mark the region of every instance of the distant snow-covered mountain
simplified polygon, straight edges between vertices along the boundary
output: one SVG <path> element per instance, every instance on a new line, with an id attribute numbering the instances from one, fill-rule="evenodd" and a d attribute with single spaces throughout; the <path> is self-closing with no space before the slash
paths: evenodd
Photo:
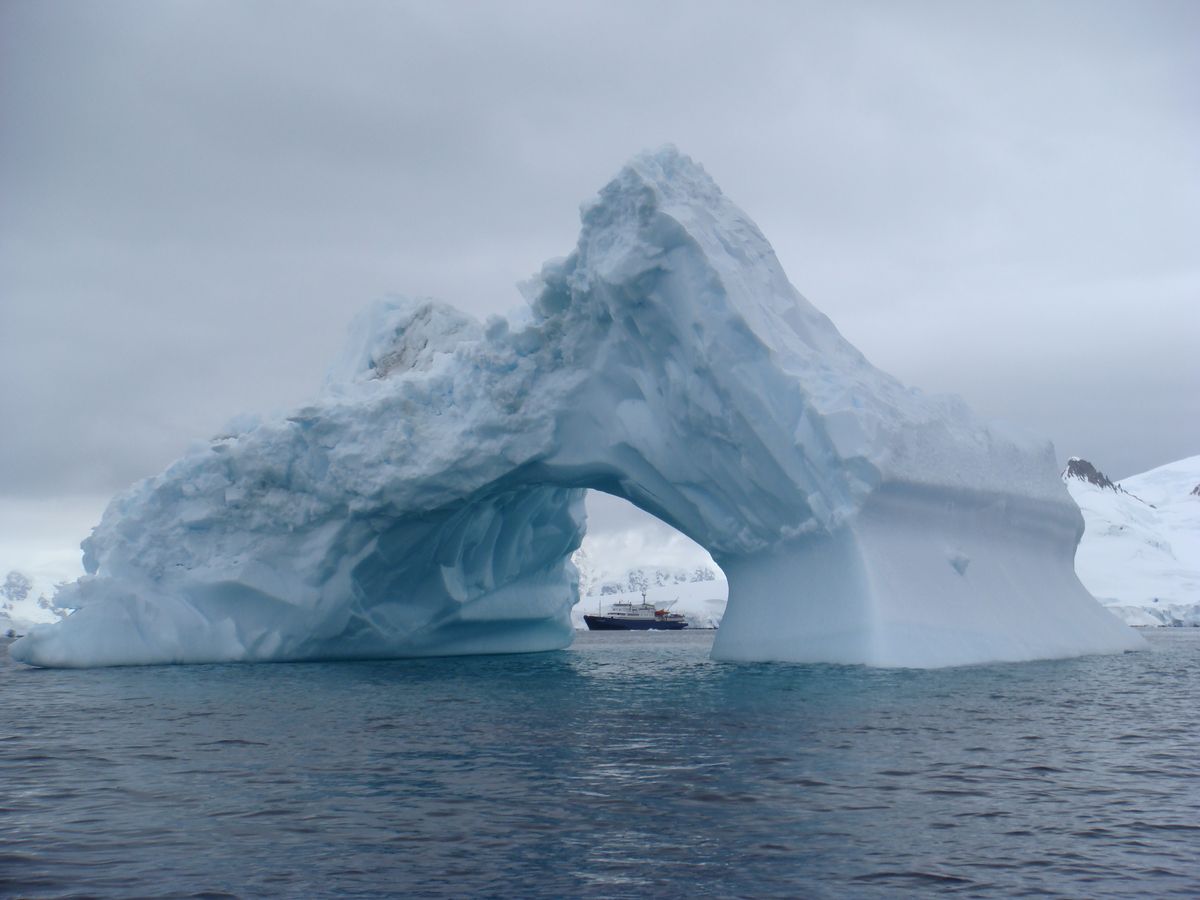
<path id="1" fill-rule="evenodd" d="M 10 631 L 17 635 L 25 634 L 33 625 L 55 621 L 63 616 L 64 612 L 53 607 L 44 590 L 39 590 L 40 585 L 24 573 L 14 570 L 9 572 L 0 585 L 0 636 L 7 635 Z"/>
<path id="2" fill-rule="evenodd" d="M 1084 516 L 1086 529 L 1076 556 L 1076 572 L 1087 589 L 1129 625 L 1200 626 L 1200 456 L 1194 456 L 1115 483 L 1085 459 L 1071 458 L 1062 477 Z"/>

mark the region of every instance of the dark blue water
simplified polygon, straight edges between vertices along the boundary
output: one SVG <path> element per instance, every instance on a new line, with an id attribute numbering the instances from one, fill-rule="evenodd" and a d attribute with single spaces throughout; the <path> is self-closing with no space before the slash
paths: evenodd
<path id="1" fill-rule="evenodd" d="M 1200 896 L 1200 630 L 1150 632 L 1155 653 L 923 672 L 816 666 L 715 664 L 706 659 L 712 633 L 583 634 L 570 651 L 543 655 L 358 663 L 45 671 L 0 664 L 0 896 L 378 896 L 624 897 L 628 896 L 881 897 L 951 894 L 966 896 Z"/>

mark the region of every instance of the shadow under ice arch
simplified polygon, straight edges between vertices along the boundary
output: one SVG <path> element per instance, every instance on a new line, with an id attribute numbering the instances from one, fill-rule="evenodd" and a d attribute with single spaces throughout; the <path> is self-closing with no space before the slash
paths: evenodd
<path id="1" fill-rule="evenodd" d="M 1072 563 L 1083 520 L 1057 477 L 1051 446 L 983 426 L 956 398 L 922 396 L 874 368 L 790 285 L 766 239 L 694 162 L 670 148 L 634 159 L 584 210 L 578 247 L 527 286 L 528 310 L 481 325 L 433 301 L 393 300 L 365 312 L 323 398 L 282 421 L 257 423 L 221 438 L 115 499 L 84 549 L 88 575 L 61 591 L 57 602 L 80 610 L 58 625 L 39 628 L 12 647 L 15 658 L 42 665 L 344 658 L 555 649 L 569 644 L 578 579 L 569 559 L 585 532 L 584 488 L 623 497 L 704 545 L 729 578 L 729 604 L 713 649 L 716 657 L 924 666 L 1061 656 L 1139 648 L 1142 639 L 1101 608 L 1076 579 Z"/>

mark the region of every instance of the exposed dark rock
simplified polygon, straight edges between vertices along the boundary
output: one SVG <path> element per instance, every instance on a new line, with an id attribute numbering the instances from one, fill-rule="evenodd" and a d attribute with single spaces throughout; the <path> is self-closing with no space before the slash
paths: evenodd
<path id="1" fill-rule="evenodd" d="M 1068 460 L 1068 465 L 1061 475 L 1064 481 L 1068 478 L 1076 478 L 1092 484 L 1104 489 L 1109 489 L 1127 496 L 1152 508 L 1157 508 L 1136 495 L 1124 489 L 1120 483 L 1114 483 L 1102 472 L 1097 469 L 1088 461 L 1077 457 L 1073 457 Z M 1192 493 L 1200 494 L 1200 484 Z"/>
<path id="2" fill-rule="evenodd" d="M 1067 466 L 1063 473 L 1063 478 L 1073 477 L 1090 483 L 1099 487 L 1117 492 L 1121 492 L 1119 485 L 1115 484 L 1105 475 L 1094 467 L 1089 461 L 1077 457 L 1073 457 L 1068 460 Z"/>

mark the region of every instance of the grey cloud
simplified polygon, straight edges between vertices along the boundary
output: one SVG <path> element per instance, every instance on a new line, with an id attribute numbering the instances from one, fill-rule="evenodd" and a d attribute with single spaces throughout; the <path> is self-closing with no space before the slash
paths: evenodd
<path id="1" fill-rule="evenodd" d="M 876 364 L 925 389 L 961 392 L 981 413 L 1019 420 L 1120 476 L 1200 450 L 1196 233 L 1200 233 L 1198 8 L 1192 3 L 828 4 L 344 4 L 212 3 L 3 4 L 0 19 L 0 420 L 14 424 L 0 452 L 0 496 L 110 491 L 155 470 L 239 411 L 297 404 L 314 391 L 352 313 L 386 292 L 438 295 L 482 316 L 520 303 L 513 284 L 573 245 L 578 207 L 633 152 L 671 140 L 699 159 L 772 240 L 792 279 Z"/>

